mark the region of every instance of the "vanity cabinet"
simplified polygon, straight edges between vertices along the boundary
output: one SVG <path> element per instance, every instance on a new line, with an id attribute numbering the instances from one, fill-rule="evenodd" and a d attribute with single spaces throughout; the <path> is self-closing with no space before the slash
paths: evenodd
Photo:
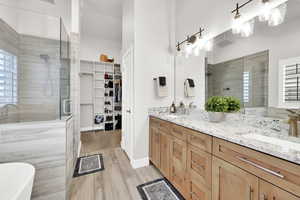
<path id="1" fill-rule="evenodd" d="M 160 169 L 162 174 L 168 179 L 170 178 L 170 156 L 171 144 L 171 140 L 170 135 L 166 132 L 162 130 L 161 132 L 160 130 Z"/>
<path id="2" fill-rule="evenodd" d="M 212 185 L 213 189 L 212 200 L 258 200 L 259 186 L 259 179 L 255 176 L 241 169 L 222 160 L 214 157 L 212 167 L 213 168 L 212 173 Z"/>
<path id="3" fill-rule="evenodd" d="M 212 158 L 211 154 L 208 153 L 203 151 L 196 147 L 188 144 L 187 155 L 186 181 L 187 193 L 188 191 L 187 198 L 189 200 L 210 200 L 211 198 L 211 183 L 212 179 L 211 175 L 212 171 Z"/>
<path id="4" fill-rule="evenodd" d="M 296 197 L 296 196 L 289 193 L 265 181 L 261 180 L 260 181 L 260 200 L 300 200 L 300 198 Z"/>
<path id="5" fill-rule="evenodd" d="M 186 128 L 175 124 L 151 117 L 150 120 L 150 160 L 173 185 L 187 200 L 287 200 L 300 200 L 300 165 L 295 164 L 251 149 Z"/>
<path id="6" fill-rule="evenodd" d="M 149 150 L 150 154 L 149 157 L 151 161 L 155 166 L 159 168 L 160 166 L 160 135 L 158 126 L 156 122 L 157 121 L 151 121 L 150 126 L 149 132 L 150 134 L 150 141 Z"/>
<path id="7" fill-rule="evenodd" d="M 214 156 L 218 157 L 244 170 L 256 175 L 256 176 L 282 188 L 300 197 L 300 166 L 292 163 L 254 150 L 235 144 L 217 138 L 213 138 L 213 152 Z"/>
<path id="8" fill-rule="evenodd" d="M 187 192 L 185 187 L 186 167 L 186 158 L 187 146 L 186 142 L 181 140 L 174 137 L 171 141 L 171 145 L 170 164 L 171 171 L 170 174 L 170 179 L 171 183 L 176 187 L 183 196 L 185 196 Z"/>

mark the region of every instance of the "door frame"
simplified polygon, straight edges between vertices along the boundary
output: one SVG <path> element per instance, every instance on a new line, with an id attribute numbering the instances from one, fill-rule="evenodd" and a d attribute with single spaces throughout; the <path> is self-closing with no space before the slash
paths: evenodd
<path id="1" fill-rule="evenodd" d="M 129 106 L 125 100 L 125 103 L 122 99 L 122 132 L 121 147 L 127 155 L 130 161 L 133 160 L 133 153 L 135 129 L 134 128 L 134 76 L 134 50 L 133 46 L 130 46 L 124 53 L 122 56 L 122 68 L 121 66 L 122 73 L 122 77 L 125 78 L 129 77 L 123 74 L 125 73 L 128 74 L 131 79 L 130 85 L 131 84 L 129 95 L 131 96 L 131 101 Z M 125 60 L 128 56 L 131 60 L 131 67 L 129 70 L 125 68 Z M 127 120 L 125 119 L 130 116 L 130 129 L 131 133 L 129 134 L 126 133 Z M 125 91 L 125 86 L 126 80 L 125 82 L 123 78 L 123 94 L 126 94 L 127 97 L 127 91 Z M 131 114 L 127 114 L 127 110 L 129 107 L 131 110 Z M 126 98 L 125 95 L 122 95 L 122 98 Z"/>

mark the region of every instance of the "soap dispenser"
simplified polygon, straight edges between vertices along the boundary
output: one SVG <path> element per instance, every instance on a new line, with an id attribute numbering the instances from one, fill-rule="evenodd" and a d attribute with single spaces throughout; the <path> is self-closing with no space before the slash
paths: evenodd
<path id="1" fill-rule="evenodd" d="M 172 104 L 170 108 L 170 113 L 176 113 L 176 107 L 174 102 L 172 102 Z"/>

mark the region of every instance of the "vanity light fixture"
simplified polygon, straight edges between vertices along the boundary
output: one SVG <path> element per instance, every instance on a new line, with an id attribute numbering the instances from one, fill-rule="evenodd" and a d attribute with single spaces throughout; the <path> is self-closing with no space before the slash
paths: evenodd
<path id="1" fill-rule="evenodd" d="M 271 8 L 270 4 L 270 0 L 262 0 L 263 7 L 262 12 L 259 16 L 259 20 L 263 22 L 266 21 L 268 21 L 268 25 L 271 26 L 275 26 L 280 25 L 284 21 L 286 13 L 287 8 L 287 4 L 286 3 L 282 4 L 277 7 L 273 8 Z"/>
<path id="2" fill-rule="evenodd" d="M 235 34 L 241 34 L 242 37 L 248 37 L 254 33 L 254 23 L 256 22 L 253 20 L 255 19 L 244 22 L 243 21 L 242 17 L 240 13 L 240 9 L 248 4 L 254 0 L 250 0 L 245 3 L 241 5 L 240 6 L 237 2 L 236 7 L 237 8 L 233 10 L 232 13 L 236 13 L 235 14 L 232 25 L 232 33 Z"/>
<path id="3" fill-rule="evenodd" d="M 187 36 L 187 39 L 181 42 L 178 42 L 176 46 L 177 48 L 177 55 L 181 56 L 179 55 L 181 55 L 182 48 L 184 52 L 185 57 L 187 58 L 191 55 L 194 54 L 195 56 L 199 56 L 201 50 L 203 50 L 203 49 L 208 51 L 212 49 L 212 42 L 204 39 L 202 35 L 202 34 L 204 31 L 203 27 L 202 29 L 201 27 L 200 30 L 192 35 L 193 36 Z M 183 45 L 183 48 L 182 47 Z"/>
<path id="4" fill-rule="evenodd" d="M 287 8 L 287 4 L 285 3 L 284 3 L 273 9 L 272 10 L 270 15 L 270 19 L 268 21 L 268 25 L 271 26 L 277 26 L 283 23 L 286 15 Z"/>
<path id="5" fill-rule="evenodd" d="M 264 22 L 264 21 L 268 21 L 270 18 L 272 8 L 271 8 L 270 4 L 270 0 L 261 0 L 262 7 L 262 11 L 258 18 L 259 18 L 259 21 Z"/>

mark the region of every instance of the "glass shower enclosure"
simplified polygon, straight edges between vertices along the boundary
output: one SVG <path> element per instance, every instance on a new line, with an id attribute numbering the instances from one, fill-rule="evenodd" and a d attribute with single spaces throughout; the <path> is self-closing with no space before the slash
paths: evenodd
<path id="1" fill-rule="evenodd" d="M 66 143 L 67 139 L 66 132 L 66 119 L 71 114 L 70 109 L 70 59 L 69 36 L 62 19 L 27 10 L 22 9 L 18 7 L 4 4 L 0 2 L 0 163 L 15 162 L 23 162 L 32 164 L 36 169 L 36 174 L 32 194 L 32 200 L 44 199 L 51 200 L 66 200 L 66 151 L 67 147 Z"/>
<path id="2" fill-rule="evenodd" d="M 18 21 L 13 23 L 10 16 L 4 14 L 0 15 L 0 29 L 1 33 L 0 38 L 0 124 L 7 123 L 38 121 L 56 120 L 62 117 L 70 115 L 70 69 L 69 46 L 69 37 L 65 27 L 61 19 L 52 17 L 35 14 L 13 8 L 6 8 L 11 9 Z M 46 24 L 41 25 L 39 28 L 29 20 L 34 17 L 40 17 L 35 23 L 40 23 L 46 20 Z M 35 29 L 30 31 L 30 26 Z M 27 23 L 29 27 L 25 27 Z"/>

